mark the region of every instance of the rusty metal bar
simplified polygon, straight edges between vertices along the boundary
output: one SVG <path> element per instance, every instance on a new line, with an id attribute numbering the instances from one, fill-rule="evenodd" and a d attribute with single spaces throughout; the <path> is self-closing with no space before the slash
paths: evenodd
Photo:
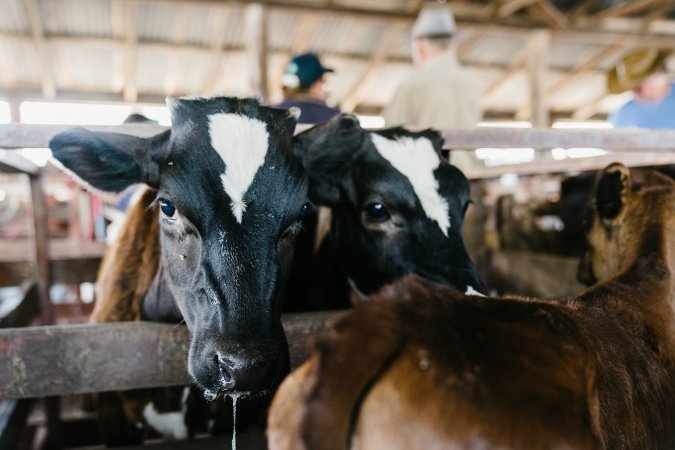
<path id="1" fill-rule="evenodd" d="M 180 385 L 188 382 L 186 363 L 189 340 L 189 332 L 185 326 L 144 322 L 34 327 L 0 330 L 0 399 L 43 397 L 47 396 L 164 386 Z M 312 337 L 325 326 L 324 321 L 337 313 L 322 312 L 284 315 L 283 322 L 291 354 L 291 364 L 295 368 L 310 355 Z"/>

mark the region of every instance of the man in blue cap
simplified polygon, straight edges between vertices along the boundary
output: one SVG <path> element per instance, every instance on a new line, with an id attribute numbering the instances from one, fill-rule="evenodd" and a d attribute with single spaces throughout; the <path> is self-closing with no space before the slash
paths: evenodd
<path id="1" fill-rule="evenodd" d="M 283 79 L 284 101 L 276 106 L 283 108 L 292 109 L 297 108 L 300 112 L 298 123 L 303 124 L 314 124 L 327 121 L 339 113 L 337 109 L 328 106 L 325 101 L 327 95 L 324 75 L 328 72 L 333 72 L 333 69 L 324 67 L 315 53 L 304 53 L 293 58 L 287 66 Z"/>

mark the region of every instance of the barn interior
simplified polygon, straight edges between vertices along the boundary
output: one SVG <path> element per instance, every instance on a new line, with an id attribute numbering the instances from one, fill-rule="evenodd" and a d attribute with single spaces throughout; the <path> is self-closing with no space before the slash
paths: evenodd
<path id="1" fill-rule="evenodd" d="M 451 9 L 457 23 L 456 50 L 459 61 L 480 85 L 482 120 L 474 130 L 444 130 L 448 148 L 475 154 L 479 163 L 464 172 L 471 181 L 473 203 L 465 220 L 465 239 L 470 253 L 491 292 L 546 297 L 570 295 L 584 289 L 575 277 L 583 246 L 581 215 L 593 185 L 593 172 L 616 160 L 632 167 L 654 167 L 673 176 L 675 131 L 613 130 L 607 116 L 632 98 L 633 93 L 611 94 L 607 88 L 607 72 L 630 50 L 642 47 L 675 49 L 675 6 L 671 0 L 297 0 L 1 0 L 0 5 L 0 333 L 0 347 L 15 338 L 12 329 L 42 324 L 66 327 L 86 323 L 96 300 L 95 281 L 100 261 L 123 215 L 115 206 L 118 200 L 86 191 L 49 162 L 48 138 L 69 126 L 78 125 L 151 136 L 171 125 L 166 96 L 254 95 L 273 105 L 282 100 L 282 77 L 291 56 L 308 51 L 317 52 L 326 66 L 331 67 L 329 104 L 357 115 L 365 128 L 383 127 L 382 109 L 389 104 L 398 85 L 414 70 L 410 49 L 410 33 L 420 9 L 429 6 Z M 88 387 L 64 387 L 72 395 L 56 396 L 62 381 L 54 382 L 55 388 L 20 395 L 8 388 L 19 369 L 9 364 L 0 374 L 0 449 L 97 448 L 101 446 L 89 400 L 81 395 Z M 149 125 L 120 125 L 132 113 L 142 113 L 156 123 Z M 664 61 L 668 75 L 675 73 L 675 55 Z M 151 336 L 139 331 L 142 342 L 151 342 Z M 69 353 L 73 367 L 84 364 Z M 38 373 L 25 379 L 37 383 Z M 238 448 L 248 448 L 245 436 Z M 250 449 L 260 443 L 251 437 Z"/>

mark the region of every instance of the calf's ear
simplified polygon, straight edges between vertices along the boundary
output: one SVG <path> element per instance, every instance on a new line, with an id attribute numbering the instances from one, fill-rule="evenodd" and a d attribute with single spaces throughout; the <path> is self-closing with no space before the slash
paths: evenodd
<path id="1" fill-rule="evenodd" d="M 622 164 L 615 162 L 600 172 L 597 179 L 595 201 L 599 217 L 606 223 L 614 222 L 622 218 L 625 213 L 625 206 L 631 187 L 631 179 L 629 169 Z"/>
<path id="2" fill-rule="evenodd" d="M 81 128 L 74 128 L 54 136 L 49 145 L 54 159 L 83 182 L 94 188 L 105 192 L 118 193 L 133 184 L 144 183 L 154 188 L 158 188 L 159 170 L 159 156 L 168 143 L 169 130 L 150 138 L 142 138 L 116 133 L 94 132 Z"/>
<path id="3" fill-rule="evenodd" d="M 348 114 L 340 114 L 334 119 L 324 124 L 318 125 L 297 135 L 294 141 L 294 151 L 301 159 L 310 179 L 308 196 L 316 204 L 327 206 L 333 206 L 339 203 L 341 194 L 340 186 L 350 174 L 350 168 L 354 154 L 361 149 L 366 133 L 362 130 L 356 117 Z"/>

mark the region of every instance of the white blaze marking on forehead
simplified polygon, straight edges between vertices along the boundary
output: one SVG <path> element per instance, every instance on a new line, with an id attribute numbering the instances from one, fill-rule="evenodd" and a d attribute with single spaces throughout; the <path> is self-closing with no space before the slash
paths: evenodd
<path id="1" fill-rule="evenodd" d="M 211 144 L 223 160 L 226 166 L 225 173 L 220 176 L 225 191 L 231 200 L 231 210 L 238 223 L 241 223 L 246 207 L 243 197 L 253 181 L 255 175 L 264 162 L 268 148 L 269 134 L 265 123 L 257 119 L 235 114 L 218 113 L 209 116 L 209 129 Z"/>
<path id="2" fill-rule="evenodd" d="M 410 137 L 401 136 L 394 140 L 390 140 L 378 134 L 371 133 L 372 141 L 380 155 L 385 159 L 398 171 L 408 179 L 427 216 L 436 222 L 445 236 L 447 237 L 450 226 L 449 208 L 447 202 L 438 192 L 438 182 L 433 173 L 439 166 L 441 162 L 430 140 L 423 138 L 414 139 Z"/>

